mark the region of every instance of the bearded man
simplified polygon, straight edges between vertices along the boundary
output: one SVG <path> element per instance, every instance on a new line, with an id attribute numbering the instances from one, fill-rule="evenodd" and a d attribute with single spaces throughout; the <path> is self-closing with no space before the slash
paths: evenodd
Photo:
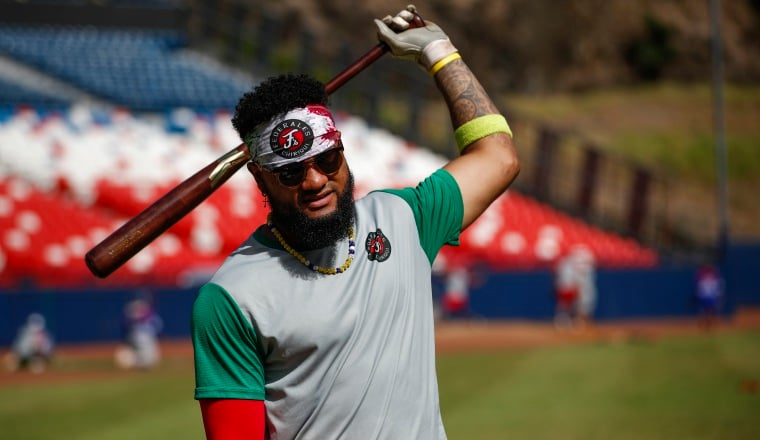
<path id="1" fill-rule="evenodd" d="M 269 218 L 224 263 L 200 292 L 193 307 L 192 326 L 196 371 L 195 399 L 199 399 L 207 438 L 338 439 L 446 439 L 440 411 L 436 374 L 431 276 L 432 262 L 443 245 L 458 243 L 459 235 L 512 183 L 519 169 L 509 127 L 445 33 L 431 21 L 421 28 L 408 28 L 415 12 L 412 5 L 395 16 L 375 21 L 379 39 L 387 44 L 394 55 L 418 62 L 434 79 L 449 108 L 455 136 L 461 154 L 413 188 L 375 190 L 359 200 L 353 200 L 353 178 L 323 85 L 306 75 L 284 75 L 269 79 L 241 98 L 232 123 L 252 153 L 248 168 L 271 206 Z"/>

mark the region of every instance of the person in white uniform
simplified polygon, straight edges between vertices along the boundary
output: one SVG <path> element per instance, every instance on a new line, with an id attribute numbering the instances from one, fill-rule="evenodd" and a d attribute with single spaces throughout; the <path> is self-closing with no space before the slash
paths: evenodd
<path id="1" fill-rule="evenodd" d="M 353 199 L 353 176 L 343 154 L 344 145 L 328 106 L 324 85 L 308 76 L 289 74 L 270 78 L 242 97 L 231 121 L 253 156 L 248 168 L 272 208 L 267 223 L 258 227 L 226 260 L 196 297 L 191 320 L 196 372 L 195 398 L 199 400 L 207 438 L 338 439 L 442 439 L 447 437 L 440 412 L 435 363 L 434 328 L 431 276 L 432 262 L 443 245 L 456 245 L 460 234 L 510 185 L 520 170 L 508 124 L 444 32 L 431 21 L 421 28 L 408 28 L 415 10 L 412 5 L 395 16 L 375 21 L 379 38 L 397 56 L 414 60 L 430 73 L 448 106 L 460 155 L 413 188 L 377 190 L 358 200 Z"/>
<path id="2" fill-rule="evenodd" d="M 41 373 L 45 371 L 51 362 L 53 357 L 55 345 L 52 334 L 47 327 L 45 318 L 42 314 L 35 312 L 28 315 L 26 322 L 18 329 L 18 333 L 13 343 L 12 350 L 6 354 L 5 360 L 6 368 L 10 371 L 15 371 L 25 369 L 35 373 Z"/>

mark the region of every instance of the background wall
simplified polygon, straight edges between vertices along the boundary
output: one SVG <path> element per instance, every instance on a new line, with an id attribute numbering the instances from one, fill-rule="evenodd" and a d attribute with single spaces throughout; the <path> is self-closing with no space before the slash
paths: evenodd
<path id="1" fill-rule="evenodd" d="M 26 319 L 29 313 L 38 312 L 43 314 L 58 343 L 117 342 L 121 337 L 121 321 L 124 304 L 138 296 L 149 295 L 164 323 L 163 338 L 185 338 L 189 336 L 189 319 L 197 288 L 186 289 L 136 290 L 123 289 L 107 290 L 25 290 L 0 292 L 0 347 L 10 345 L 17 329 Z M 677 267 L 662 267 L 650 270 L 602 270 L 597 274 L 598 297 L 595 320 L 608 320 L 635 318 L 688 317 L 697 315 L 694 294 L 697 265 L 686 265 Z M 496 320 L 503 319 L 551 320 L 554 313 L 554 302 L 552 288 L 552 272 L 544 271 L 481 274 L 482 283 L 473 288 L 470 294 L 470 317 Z M 760 287 L 754 274 L 760 273 L 760 244 L 731 247 L 728 251 L 723 271 L 727 290 L 726 299 L 722 311 L 727 317 L 733 314 L 737 306 L 760 304 Z"/>

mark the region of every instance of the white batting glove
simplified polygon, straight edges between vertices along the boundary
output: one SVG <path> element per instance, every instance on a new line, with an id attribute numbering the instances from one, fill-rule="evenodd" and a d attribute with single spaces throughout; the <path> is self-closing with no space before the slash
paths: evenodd
<path id="1" fill-rule="evenodd" d="M 406 9 L 401 11 L 395 16 L 387 16 L 380 20 L 374 20 L 377 27 L 379 40 L 387 44 L 393 55 L 405 59 L 416 61 L 427 71 L 438 61 L 457 51 L 446 34 L 434 22 L 426 21 L 424 27 L 409 29 L 410 23 L 414 20 L 416 9 L 414 5 L 409 5 Z"/>

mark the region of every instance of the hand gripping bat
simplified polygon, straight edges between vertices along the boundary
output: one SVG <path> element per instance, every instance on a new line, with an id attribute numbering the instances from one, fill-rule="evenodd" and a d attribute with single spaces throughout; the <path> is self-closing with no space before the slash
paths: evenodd
<path id="1" fill-rule="evenodd" d="M 246 144 L 242 143 L 179 184 L 124 224 L 86 253 L 85 262 L 90 271 L 98 277 L 105 278 L 112 273 L 205 200 L 247 162 L 252 158 Z M 379 43 L 325 84 L 326 93 L 331 94 L 383 55 L 389 50 L 386 44 Z M 421 27 L 426 24 L 418 14 L 410 27 Z"/>

